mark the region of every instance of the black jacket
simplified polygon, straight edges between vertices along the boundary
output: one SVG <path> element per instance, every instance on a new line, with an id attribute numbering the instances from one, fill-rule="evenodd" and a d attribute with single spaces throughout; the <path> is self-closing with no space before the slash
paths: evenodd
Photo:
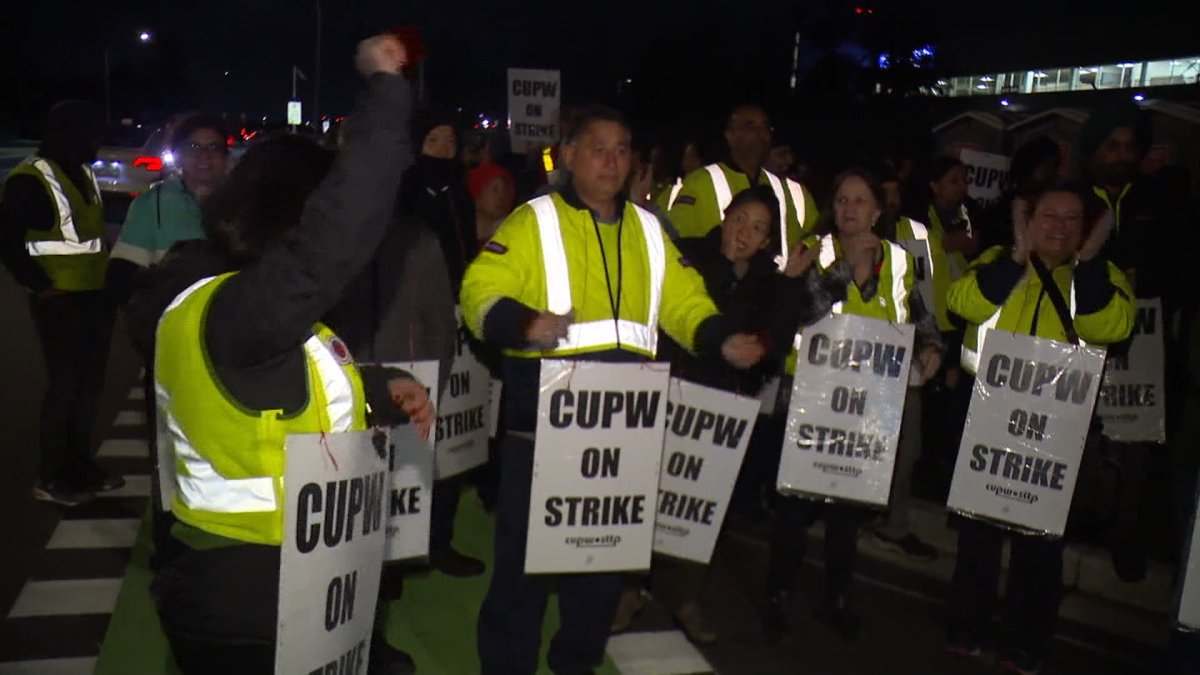
<path id="1" fill-rule="evenodd" d="M 370 260 L 392 216 L 400 176 L 410 157 L 408 126 L 409 86 L 400 76 L 374 75 L 356 113 L 356 122 L 330 173 L 308 200 L 296 228 L 224 284 L 213 296 L 205 325 L 204 342 L 218 379 L 229 395 L 248 409 L 296 412 L 308 399 L 304 344 L 313 327 L 339 300 L 348 284 Z M 232 640 L 250 644 L 272 644 L 275 640 L 279 547 L 244 544 L 197 552 L 172 539 L 155 582 L 164 624 L 173 634 Z M 129 327 L 136 346 L 146 354 L 153 354 L 155 330 L 159 319 L 171 300 L 197 280 L 226 271 L 226 264 L 207 241 L 181 242 L 142 279 L 127 308 Z M 392 424 L 406 421 L 390 401 L 385 383 L 394 373 L 365 367 L 362 372 L 368 401 L 373 402 L 373 423 Z M 247 595 L 247 588 L 264 592 Z"/>
<path id="2" fill-rule="evenodd" d="M 232 397 L 248 409 L 298 411 L 308 400 L 304 344 L 314 326 L 341 298 L 345 288 L 370 260 L 392 217 L 398 180 L 411 157 L 407 125 L 410 108 L 408 84 L 399 76 L 375 75 L 359 106 L 353 131 L 326 178 L 308 200 L 296 229 L 224 284 L 213 297 L 206 323 L 205 344 L 219 380 Z M 181 292 L 201 278 L 226 271 L 225 264 L 206 241 L 183 242 L 142 279 L 128 306 L 128 325 L 135 345 L 152 360 L 157 323 L 167 305 Z M 369 400 L 386 401 L 386 373 L 363 372 Z M 373 406 L 380 413 L 393 407 Z"/>
<path id="3" fill-rule="evenodd" d="M 1189 277 L 1184 270 L 1187 245 L 1179 246 L 1177 242 L 1188 242 L 1188 237 L 1176 238 L 1163 231 L 1163 217 L 1157 205 L 1160 201 L 1149 183 L 1143 179 L 1132 183 L 1128 191 L 1120 202 L 1120 213 L 1118 223 L 1103 250 L 1103 255 L 1123 271 L 1135 270 L 1135 294 L 1141 298 L 1164 297 L 1164 301 L 1173 299 L 1174 284 Z M 1094 214 L 1108 209 L 1108 205 L 1093 192 L 1089 194 L 1088 213 Z"/>
<path id="4" fill-rule="evenodd" d="M 456 160 L 444 160 L 421 155 L 404 174 L 400 192 L 400 207 L 403 212 L 417 216 L 437 235 L 456 298 L 467 263 L 474 257 L 478 247 L 475 229 L 474 206 L 467 192 L 461 167 Z"/>
<path id="5" fill-rule="evenodd" d="M 424 225 L 397 218 L 366 269 L 347 287 L 344 298 L 327 316 L 325 321 L 346 343 L 359 362 L 380 363 L 435 359 L 439 361 L 439 390 L 444 392 L 455 351 L 457 324 L 454 312 L 455 300 L 437 237 Z"/>
<path id="6" fill-rule="evenodd" d="M 660 331 L 659 358 L 671 362 L 674 376 L 696 383 L 732 392 L 750 395 L 758 393 L 767 377 L 776 371 L 791 342 L 786 321 L 780 320 L 784 313 L 775 303 L 791 302 L 802 308 L 812 299 L 807 292 L 785 286 L 769 253 L 761 251 L 752 258 L 746 275 L 739 279 L 735 274 L 733 264 L 721 253 L 721 228 L 717 227 L 702 237 L 685 238 L 675 242 L 685 259 L 704 279 L 707 292 L 725 317 L 731 332 L 755 334 L 768 345 L 769 354 L 760 365 L 748 370 L 738 370 L 718 357 L 705 359 L 693 355 Z"/>

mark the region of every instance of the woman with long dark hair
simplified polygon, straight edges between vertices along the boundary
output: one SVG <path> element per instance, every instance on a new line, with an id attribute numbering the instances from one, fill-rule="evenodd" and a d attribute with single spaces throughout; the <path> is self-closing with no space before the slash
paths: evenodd
<path id="1" fill-rule="evenodd" d="M 408 145 L 409 87 L 400 74 L 406 50 L 394 37 L 376 37 L 359 46 L 358 65 L 369 84 L 344 147 L 336 158 L 312 142 L 293 135 L 267 141 L 248 152 L 226 182 L 205 204 L 204 223 L 208 239 L 177 246 L 130 302 L 131 333 L 143 348 L 154 353 L 158 414 L 175 467 L 172 529 L 153 585 L 161 619 L 178 665 L 184 673 L 270 673 L 274 665 L 283 515 L 282 484 L 285 439 L 289 434 L 362 430 L 369 422 L 387 424 L 410 420 L 427 431 L 434 414 L 421 385 L 392 371 L 356 367 L 343 342 L 319 322 L 371 256 L 391 219 L 400 176 L 411 157 Z M 387 662 L 386 640 L 373 640 L 373 667 Z"/>

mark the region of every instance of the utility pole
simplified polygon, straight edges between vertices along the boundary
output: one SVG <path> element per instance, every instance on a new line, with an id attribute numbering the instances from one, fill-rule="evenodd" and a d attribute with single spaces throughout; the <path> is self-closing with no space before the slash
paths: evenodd
<path id="1" fill-rule="evenodd" d="M 314 120 L 318 129 L 320 128 L 320 105 L 321 60 L 322 30 L 323 19 L 322 14 L 321 0 L 316 0 L 316 32 L 315 65 L 313 100 L 313 110 Z"/>

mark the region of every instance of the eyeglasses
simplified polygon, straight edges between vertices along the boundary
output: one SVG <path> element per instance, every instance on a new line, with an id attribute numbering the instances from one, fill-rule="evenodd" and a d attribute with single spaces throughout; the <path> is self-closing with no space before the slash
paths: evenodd
<path id="1" fill-rule="evenodd" d="M 218 142 L 214 142 L 202 144 L 193 142 L 187 144 L 183 147 L 183 151 L 191 154 L 210 153 L 219 153 L 223 154 L 227 151 L 227 147 L 225 143 Z"/>

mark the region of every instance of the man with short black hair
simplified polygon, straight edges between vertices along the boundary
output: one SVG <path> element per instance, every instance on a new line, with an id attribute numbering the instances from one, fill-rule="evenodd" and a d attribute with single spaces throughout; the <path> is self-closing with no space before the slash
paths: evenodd
<path id="1" fill-rule="evenodd" d="M 638 363 L 656 358 L 658 327 L 680 344 L 708 358 L 721 358 L 742 369 L 760 361 L 765 350 L 755 337 L 732 333 L 705 290 L 703 279 L 684 260 L 651 213 L 629 202 L 624 192 L 631 166 L 630 130 L 623 116 L 609 108 L 593 107 L 580 113 L 561 148 L 568 179 L 558 190 L 520 206 L 500 226 L 467 271 L 462 285 L 461 308 L 465 323 L 478 338 L 503 349 L 505 438 L 500 445 L 502 475 L 496 521 L 494 574 L 479 616 L 477 639 L 483 674 L 536 672 L 541 631 L 550 578 L 525 574 L 524 564 L 530 504 L 541 358 Z M 601 662 L 621 589 L 621 576 L 615 572 L 557 576 L 562 626 L 549 648 L 549 667 L 556 673 L 584 674 Z"/>
<path id="2" fill-rule="evenodd" d="M 811 193 L 798 182 L 772 173 L 766 169 L 772 146 L 772 127 L 766 112 L 757 105 L 740 105 L 733 109 L 725 125 L 724 136 L 728 149 L 728 161 L 708 165 L 686 177 L 680 190 L 669 205 L 669 218 L 682 237 L 702 237 L 723 221 L 724 213 L 733 196 L 754 184 L 766 184 L 772 188 L 780 205 L 780 234 L 774 235 L 776 263 L 782 269 L 792 248 L 815 228 L 819 213 Z"/>

